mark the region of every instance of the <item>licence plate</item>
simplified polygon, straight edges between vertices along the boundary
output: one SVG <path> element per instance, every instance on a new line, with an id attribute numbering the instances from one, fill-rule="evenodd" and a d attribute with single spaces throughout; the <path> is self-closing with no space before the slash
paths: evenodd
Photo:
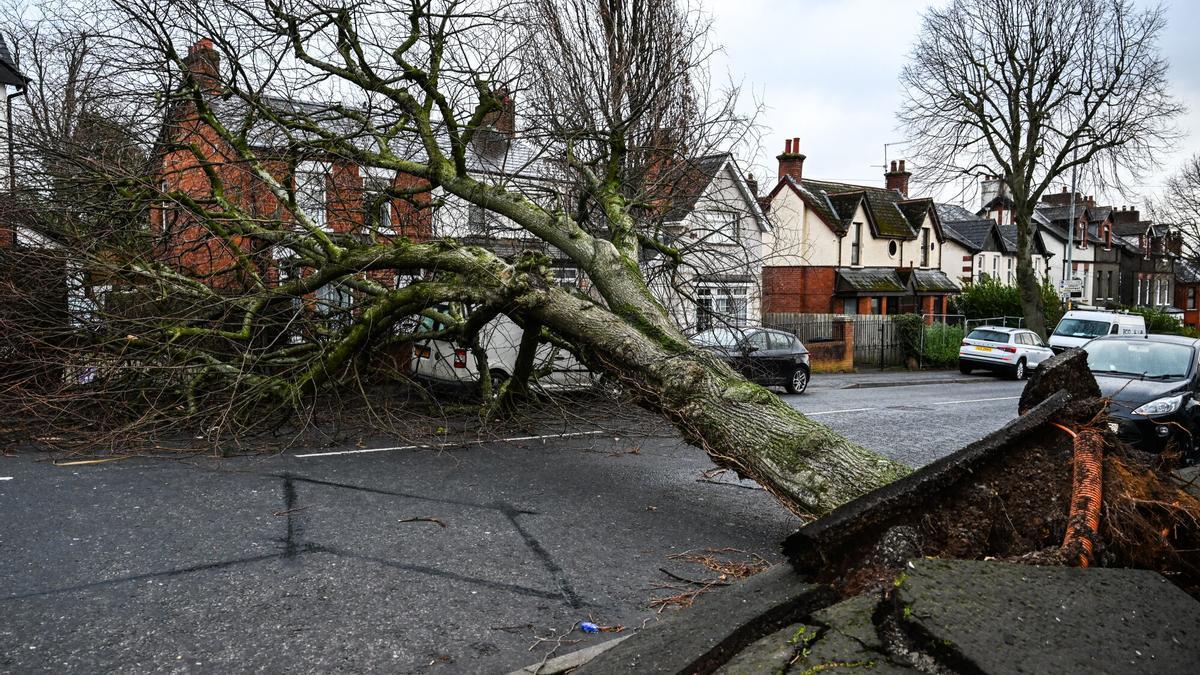
<path id="1" fill-rule="evenodd" d="M 1119 433 L 1119 427 L 1118 423 L 1109 422 L 1107 425 L 1110 431 L 1115 434 Z"/>
<path id="2" fill-rule="evenodd" d="M 975 348 L 979 351 L 989 352 L 993 351 L 993 348 L 985 346 L 978 346 Z"/>

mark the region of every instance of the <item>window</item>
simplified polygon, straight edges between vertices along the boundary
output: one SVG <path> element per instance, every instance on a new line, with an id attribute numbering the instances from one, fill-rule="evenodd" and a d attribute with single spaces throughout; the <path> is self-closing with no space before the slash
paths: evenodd
<path id="1" fill-rule="evenodd" d="M 717 325 L 745 326 L 747 322 L 747 287 L 727 287 L 715 285 L 705 285 L 697 289 L 696 298 L 697 311 L 696 322 L 698 330 L 706 330 Z"/>
<path id="2" fill-rule="evenodd" d="M 1196 286 L 1189 286 L 1186 291 L 1186 309 L 1196 309 Z"/>
<path id="3" fill-rule="evenodd" d="M 1103 296 L 1103 288 L 1102 284 L 1103 278 L 1103 274 L 1101 271 L 1097 270 L 1095 274 L 1094 287 L 1094 295 L 1096 299 L 1108 296 Z"/>
<path id="4" fill-rule="evenodd" d="M 769 348 L 772 350 L 781 351 L 791 349 L 794 338 L 792 336 L 781 333 L 772 332 L 768 334 Z"/>
<path id="5" fill-rule="evenodd" d="M 853 233 L 851 245 L 851 266 L 857 266 L 861 264 L 862 230 L 862 223 L 857 222 L 853 224 Z"/>
<path id="6" fill-rule="evenodd" d="M 468 234 L 473 235 L 487 235 L 487 211 L 479 205 L 471 204 L 468 208 Z"/>
<path id="7" fill-rule="evenodd" d="M 576 288 L 580 287 L 580 270 L 575 267 L 562 266 L 564 267 L 554 267 L 553 272 L 556 281 L 560 286 L 572 288 Z"/>
<path id="8" fill-rule="evenodd" d="M 999 255 L 997 253 L 992 259 L 992 278 L 998 280 L 1000 279 L 998 272 Z"/>
<path id="9" fill-rule="evenodd" d="M 876 315 L 881 314 L 881 298 L 870 298 L 870 313 Z"/>
<path id="10" fill-rule="evenodd" d="M 858 313 L 858 298 L 845 298 L 842 302 L 842 314 L 853 315 Z"/>
<path id="11" fill-rule="evenodd" d="M 1009 285 L 1013 285 L 1014 281 L 1014 258 L 1008 256 L 1007 261 L 1007 277 Z"/>
<path id="12" fill-rule="evenodd" d="M 298 209 L 302 212 L 317 226 L 328 231 L 327 222 L 327 184 L 328 166 L 317 162 L 302 162 L 297 165 L 295 176 L 295 197 Z"/>
<path id="13" fill-rule="evenodd" d="M 930 239 L 930 232 L 928 228 L 924 228 L 922 231 L 921 246 L 921 267 L 929 267 Z"/>
<path id="14" fill-rule="evenodd" d="M 888 249 L 889 257 L 893 258 L 897 255 L 898 249 L 897 241 L 890 241 L 888 245 Z"/>
<path id="15" fill-rule="evenodd" d="M 1107 293 L 1106 297 L 1111 299 L 1116 297 L 1116 294 L 1114 292 L 1113 277 L 1113 273 L 1111 270 L 1107 272 Z"/>

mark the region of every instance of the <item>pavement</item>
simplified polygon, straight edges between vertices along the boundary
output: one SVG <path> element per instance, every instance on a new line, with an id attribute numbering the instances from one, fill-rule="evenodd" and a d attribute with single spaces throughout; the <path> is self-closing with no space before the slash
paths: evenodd
<path id="1" fill-rule="evenodd" d="M 267 672 L 503 672 L 614 637 L 571 632 L 580 620 L 637 630 L 671 613 L 650 607 L 651 598 L 676 594 L 662 568 L 692 579 L 711 573 L 669 557 L 687 550 L 732 548 L 779 563 L 778 544 L 800 524 L 758 487 L 725 474 L 708 477 L 709 458 L 653 424 L 595 427 L 577 423 L 570 428 L 437 449 L 340 446 L 298 449 L 284 456 L 137 458 L 98 464 L 55 466 L 46 455 L 21 454 L 0 459 L 0 672 L 216 672 L 256 670 Z M 912 464 L 924 463 L 992 430 L 1014 416 L 1021 384 L 980 375 L 969 384 L 844 388 L 838 376 L 818 376 L 805 394 L 784 399 L 852 438 Z"/>

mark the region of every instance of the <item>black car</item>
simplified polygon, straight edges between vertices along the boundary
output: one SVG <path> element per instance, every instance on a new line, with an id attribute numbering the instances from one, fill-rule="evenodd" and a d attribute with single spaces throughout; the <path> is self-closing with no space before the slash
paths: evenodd
<path id="1" fill-rule="evenodd" d="M 803 393 L 806 389 L 810 378 L 810 353 L 796 336 L 783 331 L 760 328 L 737 328 L 719 327 L 702 331 L 691 338 L 692 343 L 707 348 L 713 351 L 749 380 L 764 386 L 782 386 L 791 394 Z"/>
<path id="2" fill-rule="evenodd" d="M 1104 396 L 1111 399 L 1109 426 L 1125 441 L 1145 451 L 1159 452 L 1173 443 L 1186 461 L 1195 461 L 1197 452 L 1196 434 L 1200 431 L 1200 406 L 1196 403 L 1200 390 L 1200 340 L 1168 335 L 1114 336 L 1096 338 L 1085 345 L 1089 366 Z"/>

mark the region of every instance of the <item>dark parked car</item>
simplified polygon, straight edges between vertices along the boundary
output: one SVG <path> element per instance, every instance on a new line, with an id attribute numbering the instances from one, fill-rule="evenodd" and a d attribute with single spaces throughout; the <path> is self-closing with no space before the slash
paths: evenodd
<path id="1" fill-rule="evenodd" d="M 797 337 L 787 332 L 761 328 L 737 328 L 719 327 L 702 331 L 691 338 L 693 344 L 711 349 L 730 364 L 733 368 L 752 381 L 764 386 L 782 386 L 791 394 L 803 393 L 806 389 L 810 378 L 810 353 Z"/>
<path id="2" fill-rule="evenodd" d="M 1177 336 L 1152 334 L 1139 336 L 1106 336 L 1088 342 L 1084 348 L 1088 355 L 1088 364 L 1104 395 L 1111 399 L 1109 425 L 1123 440 L 1146 451 L 1160 452 L 1173 441 L 1186 462 L 1194 462 L 1197 457 L 1195 435 L 1200 429 L 1200 406 L 1196 403 L 1200 390 L 1200 340 Z"/>

